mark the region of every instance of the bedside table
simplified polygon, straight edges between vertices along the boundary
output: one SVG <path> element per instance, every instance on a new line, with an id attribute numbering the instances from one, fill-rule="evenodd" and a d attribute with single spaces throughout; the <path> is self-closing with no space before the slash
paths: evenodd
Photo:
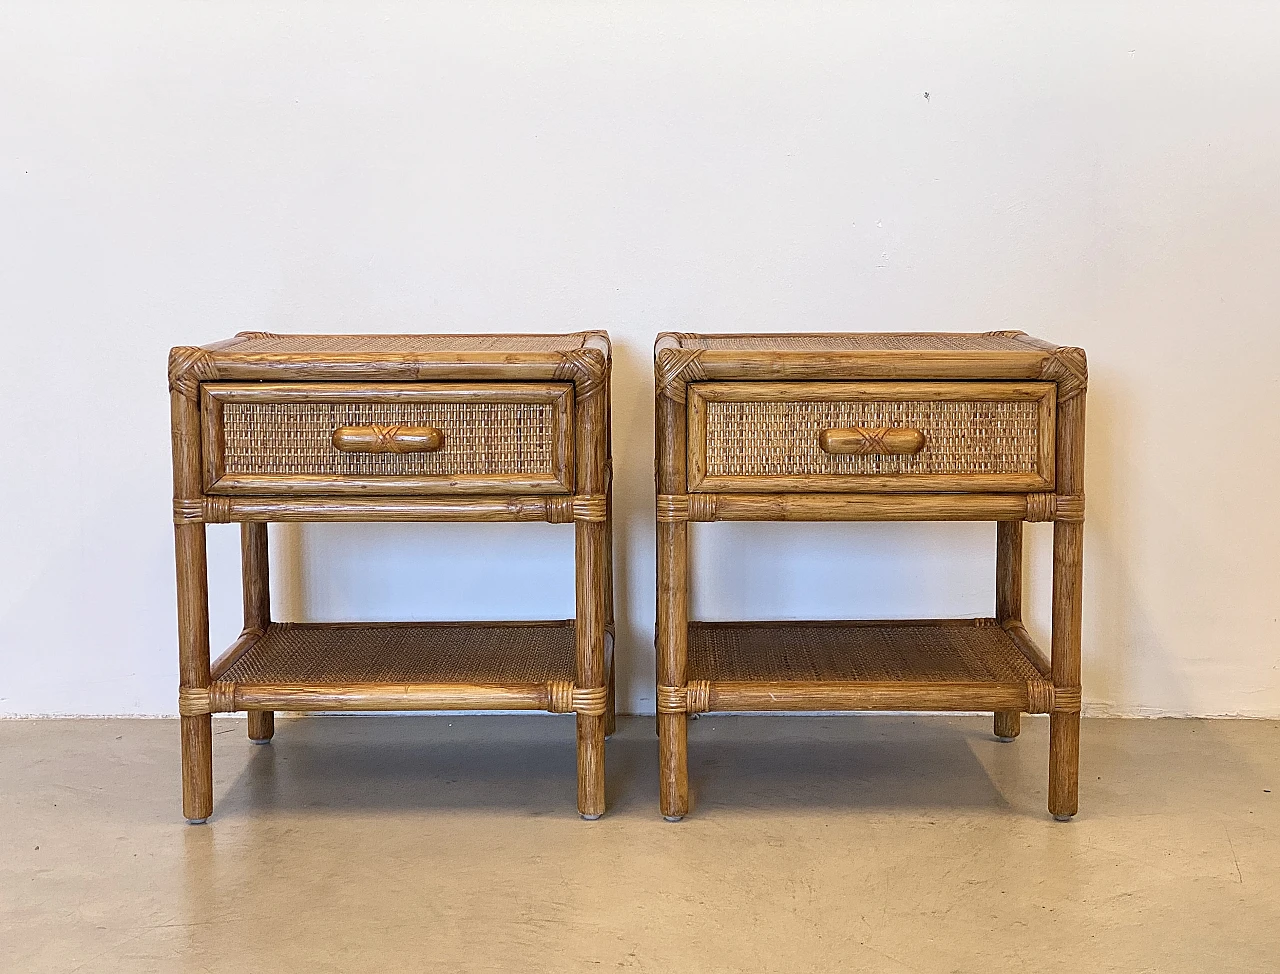
<path id="1" fill-rule="evenodd" d="M 1051 715 L 1048 810 L 1061 821 L 1077 813 L 1086 360 L 1081 349 L 1053 346 L 1016 331 L 980 334 L 660 335 L 655 347 L 658 523 L 657 700 L 661 763 L 661 811 L 671 821 L 688 813 L 686 717 L 705 711 L 993 711 L 997 737 L 1014 739 L 1022 712 Z M 972 620 L 809 622 L 691 622 L 688 618 L 688 522 L 720 520 L 801 521 L 997 521 L 995 616 Z M 1054 521 L 1052 647 L 1047 656 L 1034 644 L 1021 621 L 1023 521 Z"/>
<path id="2" fill-rule="evenodd" d="M 609 420 L 610 343 L 603 331 L 559 335 L 328 336 L 249 333 L 204 348 L 175 347 L 169 358 L 173 445 L 184 817 L 196 824 L 212 811 L 211 712 L 248 711 L 250 737 L 262 743 L 271 738 L 275 711 L 538 710 L 577 714 L 578 810 L 588 819 L 604 812 L 604 737 L 613 727 L 611 492 Z M 267 524 L 274 521 L 540 521 L 576 524 L 576 618 L 565 622 L 300 624 L 270 620 Z M 241 526 L 245 630 L 222 656 L 210 663 L 205 523 L 238 522 Z"/>

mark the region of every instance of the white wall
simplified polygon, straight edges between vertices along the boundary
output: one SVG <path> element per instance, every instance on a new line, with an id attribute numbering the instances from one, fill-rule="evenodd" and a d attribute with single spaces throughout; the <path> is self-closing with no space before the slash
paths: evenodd
<path id="1" fill-rule="evenodd" d="M 165 356 L 169 345 L 210 342 L 238 331 L 609 330 L 614 338 L 621 642 L 626 703 L 651 709 L 653 592 L 651 345 L 657 330 L 1022 329 L 1090 352 L 1085 693 L 1089 713 L 1280 715 L 1278 308 L 1280 304 L 1280 5 L 1229 0 L 1035 4 L 994 2 L 742 3 L 23 3 L 0 6 L 0 656 L 0 713 L 173 713 L 176 681 Z M 558 526 L 379 526 L 281 528 L 274 543 L 277 612 L 296 618 L 570 616 L 571 530 Z M 703 617 L 988 614 L 992 599 L 990 525 L 700 526 L 696 609 Z M 235 528 L 212 528 L 214 644 L 238 630 Z M 1031 558 L 1038 606 L 1046 604 L 1047 531 L 1036 528 Z"/>

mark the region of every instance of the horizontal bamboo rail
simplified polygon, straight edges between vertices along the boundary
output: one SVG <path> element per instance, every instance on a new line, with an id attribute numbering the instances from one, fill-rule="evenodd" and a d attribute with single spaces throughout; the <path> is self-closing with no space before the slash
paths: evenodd
<path id="1" fill-rule="evenodd" d="M 1075 521 L 1083 519 L 1084 497 L 1036 494 L 762 494 L 660 494 L 657 499 L 657 516 L 659 521 L 928 521 Z"/>
<path id="2" fill-rule="evenodd" d="M 682 706 L 679 701 L 680 688 L 661 688 L 663 712 L 746 711 L 869 711 L 902 710 L 940 711 L 1026 710 L 1032 705 L 1025 687 L 974 682 L 930 683 L 901 682 L 883 683 L 715 681 L 705 683 L 705 689 L 690 684 Z"/>
<path id="3" fill-rule="evenodd" d="M 296 498 L 204 496 L 196 499 L 174 501 L 174 523 L 204 523 L 300 521 L 502 522 L 534 522 L 569 523 L 577 521 L 602 522 L 606 520 L 606 496 L 602 494 L 572 496 L 454 497 L 314 497 Z"/>
<path id="4" fill-rule="evenodd" d="M 359 712 L 437 710 L 532 710 L 602 716 L 606 709 L 607 687 L 579 688 L 564 680 L 542 683 L 496 685 L 455 683 L 441 684 L 435 683 L 328 685 L 246 684 L 214 682 L 208 690 L 183 689 L 178 703 L 183 716 L 244 710 L 305 711 L 328 710 Z"/>

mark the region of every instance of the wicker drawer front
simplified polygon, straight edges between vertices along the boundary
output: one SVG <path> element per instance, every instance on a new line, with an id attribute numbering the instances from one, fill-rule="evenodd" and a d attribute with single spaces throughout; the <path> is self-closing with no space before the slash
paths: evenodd
<path id="1" fill-rule="evenodd" d="M 1027 492 L 1053 489 L 1056 386 L 1048 382 L 803 382 L 703 382 L 689 386 L 688 477 L 690 491 L 733 492 Z"/>
<path id="2" fill-rule="evenodd" d="M 573 386 L 568 383 L 366 383 L 207 383 L 201 386 L 205 491 L 214 494 L 566 493 L 573 490 L 572 423 Z"/>

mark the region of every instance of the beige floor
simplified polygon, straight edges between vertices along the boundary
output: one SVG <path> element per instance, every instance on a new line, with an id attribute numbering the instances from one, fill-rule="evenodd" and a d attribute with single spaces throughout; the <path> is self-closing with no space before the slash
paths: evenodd
<path id="1" fill-rule="evenodd" d="M 274 745 L 251 747 L 240 719 L 215 723 L 216 809 L 208 827 L 185 827 L 177 811 L 177 727 L 172 721 L 0 721 L 0 970 L 7 972 L 806 971 L 1273 972 L 1280 970 L 1280 722 L 1085 721 L 1082 815 L 1062 826 L 1044 812 L 1047 723 L 1026 717 L 1021 741 L 1003 746 L 990 738 L 988 720 L 848 716 L 828 718 L 701 718 L 691 728 L 695 813 L 675 826 L 658 817 L 653 719 L 627 719 L 608 747 L 610 813 L 595 824 L 574 814 L 572 721 L 564 718 L 312 718 L 281 721 Z"/>

